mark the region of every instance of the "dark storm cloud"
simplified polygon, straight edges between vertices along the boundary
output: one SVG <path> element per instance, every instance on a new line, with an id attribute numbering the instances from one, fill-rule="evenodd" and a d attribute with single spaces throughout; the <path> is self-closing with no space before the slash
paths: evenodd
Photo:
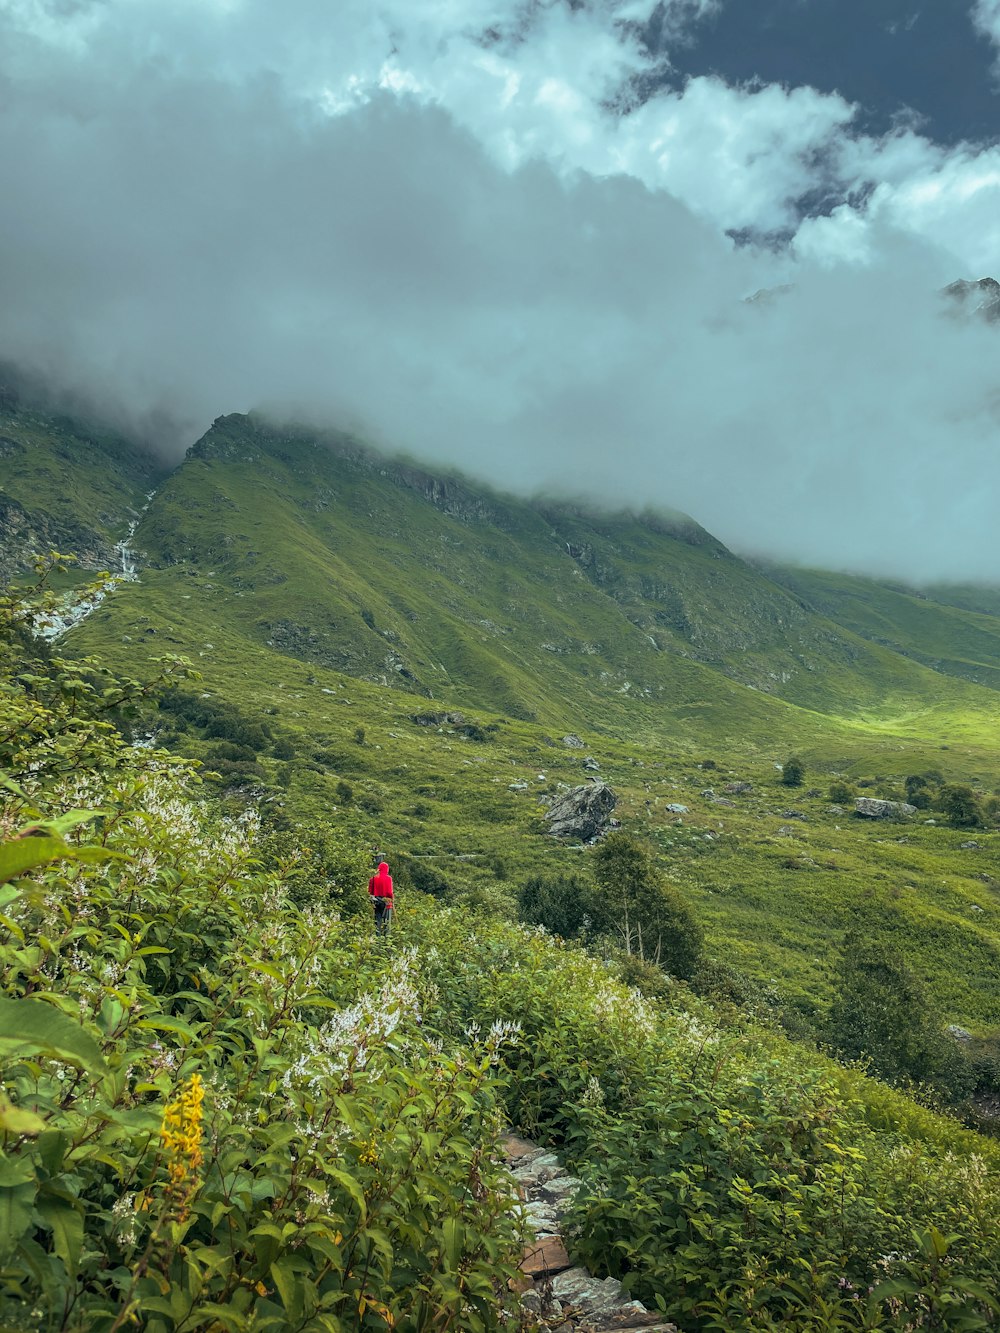
<path id="1" fill-rule="evenodd" d="M 997 331 L 941 317 L 936 288 L 955 276 L 952 258 L 876 219 L 866 221 L 867 268 L 739 251 L 677 199 L 634 178 L 555 169 L 535 153 L 511 170 L 456 122 L 456 113 L 400 91 L 370 92 L 332 118 L 278 74 L 232 62 L 215 75 L 201 14 L 168 40 L 125 33 L 86 49 L 25 41 L 0 88 L 0 160 L 7 164 L 0 208 L 5 260 L 0 279 L 0 353 L 87 394 L 179 454 L 218 413 L 255 407 L 360 429 L 379 444 L 461 467 L 504 486 L 684 508 L 738 549 L 914 577 L 1000 576 L 990 540 L 997 483 Z M 772 302 L 743 303 L 745 293 L 793 279 L 794 289 Z"/>

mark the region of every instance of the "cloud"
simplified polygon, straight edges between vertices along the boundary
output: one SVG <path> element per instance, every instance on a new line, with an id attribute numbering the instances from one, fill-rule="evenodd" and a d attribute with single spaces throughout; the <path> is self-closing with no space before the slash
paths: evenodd
<path id="1" fill-rule="evenodd" d="M 970 12 L 976 28 L 1000 47 L 1000 0 L 976 0 Z"/>
<path id="2" fill-rule="evenodd" d="M 998 577 L 990 498 L 997 490 L 997 330 L 943 317 L 936 289 L 965 272 L 988 223 L 990 151 L 945 154 L 909 131 L 884 141 L 851 140 L 849 105 L 809 89 L 731 88 L 708 77 L 628 104 L 630 82 L 663 60 L 642 42 L 653 3 L 515 4 L 500 0 L 453 0 L 435 10 L 391 0 L 381 7 L 296 0 L 277 11 L 262 1 L 20 0 L 0 13 L 0 226 L 8 259 L 0 275 L 0 354 L 99 396 L 106 407 L 179 452 L 221 412 L 258 407 L 356 427 L 384 446 L 463 467 L 502 486 L 682 507 L 739 550 L 911 577 Z M 824 218 L 799 224 L 793 200 L 824 181 L 860 191 Z M 794 250 L 777 253 L 735 247 L 723 233 L 732 226 L 799 229 Z M 745 305 L 747 292 L 792 282 L 784 297 Z M 693 10 L 675 9 L 678 40 Z"/>

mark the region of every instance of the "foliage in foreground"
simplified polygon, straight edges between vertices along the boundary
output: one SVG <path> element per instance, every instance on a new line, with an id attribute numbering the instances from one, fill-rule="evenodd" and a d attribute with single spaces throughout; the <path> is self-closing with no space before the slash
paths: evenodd
<path id="1" fill-rule="evenodd" d="M 267 872 L 254 859 L 255 817 L 220 823 L 194 801 L 193 774 L 161 753 L 128 746 L 107 719 L 107 703 L 123 704 L 123 689 L 100 679 L 92 662 L 68 666 L 25 645 L 22 608 L 7 600 L 0 710 L 0 766 L 4 771 L 0 889 L 0 1305 L 4 1327 L 37 1330 L 227 1330 L 494 1329 L 504 1326 L 502 1291 L 518 1249 L 508 1190 L 493 1150 L 498 1117 L 490 1085 L 499 1037 L 440 1045 L 423 1036 L 410 956 L 387 957 L 328 909 L 296 906 L 288 893 L 297 869 L 293 859 Z"/>
<path id="2" fill-rule="evenodd" d="M 193 802 L 192 775 L 160 753 L 128 747 L 105 717 L 125 709 L 131 689 L 102 681 L 95 665 L 33 659 L 10 640 L 0 698 L 0 763 L 8 769 L 0 866 L 0 1078 L 0 1309 L 9 1328 L 117 1330 L 137 1321 L 157 1333 L 202 1329 L 495 1329 L 505 1327 L 504 1292 L 517 1244 L 502 1175 L 489 1151 L 503 1101 L 517 1124 L 556 1143 L 584 1181 L 576 1209 L 575 1251 L 593 1270 L 613 1273 L 687 1329 L 994 1328 L 1000 1271 L 1000 1151 L 888 1089 L 752 1026 L 725 1028 L 681 986 L 645 999 L 584 952 L 499 920 L 483 922 L 416 897 L 405 906 L 391 954 L 294 884 L 303 866 L 289 846 L 267 873 L 254 860 L 254 816 L 224 824 Z M 524 1030 L 505 1067 L 492 1064 L 508 1023 Z"/>
<path id="3" fill-rule="evenodd" d="M 427 1015 L 446 1035 L 468 1024 L 516 1018 L 523 1032 L 505 1075 L 508 1108 L 524 1129 L 556 1142 L 584 1183 L 575 1208 L 575 1254 L 593 1270 L 619 1277 L 647 1305 L 661 1308 L 684 1329 L 990 1328 L 999 1322 L 993 1294 L 1000 1284 L 1000 1149 L 908 1100 L 902 1094 L 764 1030 L 724 1026 L 681 985 L 660 1003 L 640 997 L 582 950 L 498 921 L 472 926 L 463 912 L 409 909 L 407 930 L 436 1003 Z"/>

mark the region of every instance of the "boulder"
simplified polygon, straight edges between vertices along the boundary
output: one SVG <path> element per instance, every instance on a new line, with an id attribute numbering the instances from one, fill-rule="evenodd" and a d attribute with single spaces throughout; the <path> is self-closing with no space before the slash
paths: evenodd
<path id="1" fill-rule="evenodd" d="M 567 734 L 562 737 L 563 744 L 570 748 L 584 748 L 584 743 L 579 736 L 572 734 Z"/>
<path id="2" fill-rule="evenodd" d="M 855 804 L 855 813 L 858 817 L 873 819 L 899 819 L 916 813 L 916 806 L 903 802 L 897 802 L 868 797 L 857 797 Z"/>
<path id="3" fill-rule="evenodd" d="M 600 835 L 608 826 L 617 803 L 617 797 L 612 789 L 604 782 L 596 781 L 589 784 L 573 788 L 554 801 L 545 813 L 544 818 L 550 825 L 548 832 L 555 837 L 575 837 L 587 842 Z"/>
<path id="4" fill-rule="evenodd" d="M 751 783 L 743 781 L 739 781 L 726 784 L 723 790 L 728 794 L 732 795 L 748 793 L 753 790 Z"/>
<path id="5" fill-rule="evenodd" d="M 416 725 L 426 727 L 449 725 L 462 725 L 465 720 L 464 715 L 457 711 L 425 711 L 412 716 L 411 721 Z"/>
<path id="6" fill-rule="evenodd" d="M 520 1265 L 521 1271 L 531 1278 L 560 1273 L 570 1268 L 571 1262 L 562 1239 L 556 1234 L 529 1244 L 525 1249 Z"/>
<path id="7" fill-rule="evenodd" d="M 679 803 L 668 803 L 665 808 L 668 812 L 679 814 L 683 814 L 688 812 L 688 808 L 686 805 Z"/>

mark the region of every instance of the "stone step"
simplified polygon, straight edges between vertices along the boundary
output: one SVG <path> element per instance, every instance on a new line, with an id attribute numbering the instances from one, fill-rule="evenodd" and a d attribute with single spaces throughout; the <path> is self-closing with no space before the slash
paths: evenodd
<path id="1" fill-rule="evenodd" d="M 616 1330 L 643 1330 L 647 1333 L 679 1333 L 676 1326 L 631 1298 L 616 1279 L 596 1279 L 583 1267 L 573 1265 L 559 1230 L 559 1220 L 582 1181 L 568 1174 L 557 1155 L 521 1136 L 508 1133 L 501 1142 L 521 1201 L 521 1216 L 537 1237 L 526 1246 L 518 1277 L 510 1286 L 519 1293 L 525 1314 L 542 1317 L 545 1327 L 555 1333 L 612 1333 Z"/>

